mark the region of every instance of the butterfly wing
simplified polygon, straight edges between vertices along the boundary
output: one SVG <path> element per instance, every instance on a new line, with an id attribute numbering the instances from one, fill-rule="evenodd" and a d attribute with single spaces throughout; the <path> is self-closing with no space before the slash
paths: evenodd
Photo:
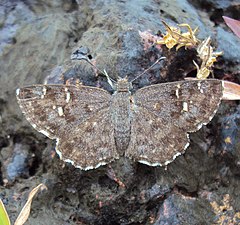
<path id="1" fill-rule="evenodd" d="M 62 159 L 71 163 L 83 169 L 89 169 L 97 167 L 113 160 L 118 157 L 113 136 L 114 132 L 113 128 L 109 120 L 109 107 L 111 95 L 106 91 L 98 88 L 83 86 L 49 85 L 34 85 L 17 90 L 17 98 L 20 106 L 27 119 L 35 129 L 52 139 L 57 139 L 57 144 L 56 149 Z"/>
<path id="2" fill-rule="evenodd" d="M 189 144 L 188 133 L 196 131 L 204 124 L 206 124 L 210 121 L 217 110 L 221 100 L 223 93 L 222 81 L 213 79 L 209 80 L 199 80 L 183 81 L 159 84 L 143 88 L 137 91 L 133 97 L 133 108 L 131 136 L 131 141 L 128 149 L 126 152 L 126 156 L 149 165 L 166 165 L 173 160 L 179 155 L 183 153 Z"/>

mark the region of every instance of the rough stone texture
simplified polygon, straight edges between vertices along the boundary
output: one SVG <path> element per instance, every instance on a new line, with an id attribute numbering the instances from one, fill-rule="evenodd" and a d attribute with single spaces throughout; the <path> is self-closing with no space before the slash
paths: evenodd
<path id="1" fill-rule="evenodd" d="M 69 59 L 73 49 L 81 45 L 89 47 L 91 56 L 100 69 L 105 69 L 112 78 L 128 76 L 130 80 L 153 63 L 159 56 L 166 56 L 167 60 L 162 65 L 155 68 L 134 82 L 135 89 L 151 84 L 182 79 L 187 75 L 191 76 L 195 74 L 192 62 L 197 53 L 180 49 L 177 53 L 173 50 L 169 51 L 165 47 L 145 49 L 138 32 L 151 30 L 153 34 L 163 30 L 162 19 L 171 24 L 188 23 L 194 28 L 198 25 L 200 38 L 212 36 L 214 46 L 227 52 L 216 64 L 214 71 L 215 77 L 234 81 L 240 83 L 239 69 L 240 49 L 240 42 L 225 25 L 221 17 L 223 15 L 239 19 L 239 1 L 178 1 L 100 1 L 4 1 L 0 3 L 0 158 L 0 196 L 6 207 L 13 222 L 27 198 L 30 189 L 42 182 L 48 186 L 48 190 L 38 195 L 33 202 L 31 216 L 26 224 L 179 224 L 238 224 L 240 216 L 239 170 L 240 164 L 239 122 L 240 114 L 238 102 L 223 101 L 213 121 L 196 133 L 190 134 L 191 144 L 185 154 L 179 157 L 166 168 L 145 166 L 122 158 L 108 166 L 85 172 L 61 161 L 54 154 L 54 142 L 37 133 L 27 122 L 16 103 L 15 88 L 31 84 L 41 84 L 52 71 L 52 80 L 60 79 L 61 71 L 69 71 L 63 74 L 65 80 L 73 75 L 86 85 L 98 86 L 111 91 L 105 77 L 99 76 L 85 63 L 71 63 Z"/>

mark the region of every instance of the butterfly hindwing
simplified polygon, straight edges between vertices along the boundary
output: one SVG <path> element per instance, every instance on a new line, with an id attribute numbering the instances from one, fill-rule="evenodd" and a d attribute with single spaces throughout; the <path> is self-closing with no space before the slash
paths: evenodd
<path id="1" fill-rule="evenodd" d="M 62 138 L 57 141 L 56 150 L 62 152 L 62 159 L 73 164 L 78 167 L 85 170 L 89 169 L 96 168 L 101 165 L 107 164 L 115 159 L 119 158 L 119 154 L 117 152 L 114 139 L 114 129 L 113 124 L 108 121 L 111 117 L 108 109 L 104 109 L 99 112 L 97 112 L 89 119 L 83 123 L 76 127 L 66 126 L 66 131 L 63 130 L 60 136 L 65 138 Z"/>
<path id="2" fill-rule="evenodd" d="M 126 152 L 126 156 L 135 160 L 152 166 L 163 165 L 168 163 L 173 160 L 176 156 L 183 152 L 188 145 L 188 139 L 187 134 L 177 127 L 169 126 L 164 119 L 159 117 L 153 113 L 149 113 L 147 109 L 138 107 L 133 115 L 133 120 L 131 132 L 131 139 L 129 147 Z"/>

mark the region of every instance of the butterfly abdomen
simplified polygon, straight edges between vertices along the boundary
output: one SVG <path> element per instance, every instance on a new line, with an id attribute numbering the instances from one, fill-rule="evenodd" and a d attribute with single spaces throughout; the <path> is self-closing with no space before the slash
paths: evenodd
<path id="1" fill-rule="evenodd" d="M 130 141 L 131 129 L 130 109 L 130 105 L 129 98 L 131 94 L 128 92 L 116 92 L 116 93 L 112 95 L 112 107 L 111 105 L 112 112 L 111 110 L 112 116 L 112 121 L 114 126 L 115 140 L 116 147 L 120 155 L 123 155 L 125 151 L 128 147 Z"/>

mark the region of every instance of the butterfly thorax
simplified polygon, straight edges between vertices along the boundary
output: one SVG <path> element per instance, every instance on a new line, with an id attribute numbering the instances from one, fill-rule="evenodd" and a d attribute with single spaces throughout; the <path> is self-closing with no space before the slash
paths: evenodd
<path id="1" fill-rule="evenodd" d="M 116 90 L 112 97 L 111 111 L 112 115 L 112 122 L 114 127 L 115 139 L 116 146 L 119 154 L 123 155 L 125 151 L 128 147 L 130 141 L 131 127 L 130 106 L 130 99 L 131 95 L 130 91 L 131 85 L 126 78 L 122 78 L 124 79 L 119 79 L 116 85 Z"/>
<path id="2" fill-rule="evenodd" d="M 116 92 L 128 92 L 132 89 L 132 85 L 128 80 L 127 78 L 120 78 L 117 80 L 116 87 Z"/>

